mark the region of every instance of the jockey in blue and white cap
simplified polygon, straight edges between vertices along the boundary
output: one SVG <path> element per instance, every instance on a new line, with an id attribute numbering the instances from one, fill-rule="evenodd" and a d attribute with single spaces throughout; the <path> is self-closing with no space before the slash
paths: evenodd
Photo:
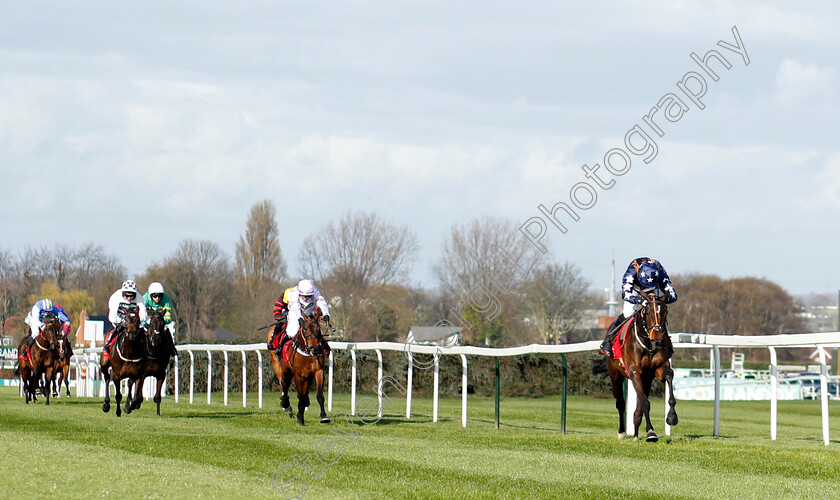
<path id="1" fill-rule="evenodd" d="M 35 304 L 23 321 L 30 327 L 30 338 L 33 339 L 38 336 L 40 332 L 44 327 L 43 320 L 46 314 L 51 313 L 55 315 L 62 324 L 62 331 L 66 333 L 70 327 L 69 319 L 63 309 L 56 307 L 51 299 L 40 299 Z"/>
<path id="2" fill-rule="evenodd" d="M 658 289 L 666 295 L 665 303 L 669 304 L 677 301 L 677 294 L 666 271 L 660 262 L 648 257 L 641 257 L 632 261 L 628 267 L 622 279 L 622 298 L 624 303 L 622 312 L 608 329 L 606 337 L 600 348 L 609 356 L 613 356 L 611 351 L 613 338 L 622 323 L 642 307 L 644 300 L 638 292 L 655 293 Z"/>

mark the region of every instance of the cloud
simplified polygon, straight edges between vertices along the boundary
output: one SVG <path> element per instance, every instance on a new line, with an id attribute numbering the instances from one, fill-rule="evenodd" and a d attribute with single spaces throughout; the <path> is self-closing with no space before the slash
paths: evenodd
<path id="1" fill-rule="evenodd" d="M 776 74 L 775 81 L 775 90 L 774 101 L 788 108 L 796 108 L 802 106 L 823 106 L 827 103 L 835 102 L 837 95 L 838 73 L 835 68 L 828 66 L 819 66 L 815 64 L 804 64 L 794 59 L 785 59 L 781 64 Z"/>

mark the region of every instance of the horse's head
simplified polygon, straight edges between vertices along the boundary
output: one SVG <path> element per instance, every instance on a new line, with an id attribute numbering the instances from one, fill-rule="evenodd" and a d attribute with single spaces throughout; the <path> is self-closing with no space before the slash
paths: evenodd
<path id="1" fill-rule="evenodd" d="M 58 346 L 58 340 L 61 329 L 61 322 L 55 314 L 49 312 L 44 315 L 43 321 L 44 327 L 40 334 L 44 341 L 48 344 L 46 348 L 50 350 L 55 350 Z"/>
<path id="2" fill-rule="evenodd" d="M 322 328 L 328 325 L 320 310 L 316 309 L 315 313 L 310 316 L 303 315 L 303 325 L 299 334 L 302 337 L 304 345 L 297 345 L 301 348 L 309 355 L 318 356 L 323 354 L 322 341 L 324 334 Z"/>
<path id="3" fill-rule="evenodd" d="M 153 349 L 158 347 L 162 342 L 162 334 L 165 327 L 164 312 L 158 308 L 149 308 L 148 313 L 149 320 L 148 323 L 148 335 L 150 346 Z"/>
<path id="4" fill-rule="evenodd" d="M 130 303 L 119 306 L 123 312 L 125 320 L 125 331 L 130 341 L 134 341 L 142 331 L 140 327 L 140 322 L 139 306 L 134 303 Z"/>
<path id="5" fill-rule="evenodd" d="M 665 337 L 668 333 L 667 328 L 667 308 L 664 297 L 660 297 L 654 294 L 641 293 L 646 302 L 645 306 L 640 311 L 643 321 L 645 329 L 652 344 L 653 349 L 661 348 L 664 344 Z"/>

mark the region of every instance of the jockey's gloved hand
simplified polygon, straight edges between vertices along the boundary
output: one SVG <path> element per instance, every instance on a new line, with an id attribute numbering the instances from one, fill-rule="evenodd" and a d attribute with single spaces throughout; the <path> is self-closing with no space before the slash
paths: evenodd
<path id="1" fill-rule="evenodd" d="M 302 328 L 304 325 L 304 320 L 303 318 L 299 318 L 298 323 L 299 323 L 299 327 Z"/>
<path id="2" fill-rule="evenodd" d="M 327 323 L 330 323 L 330 315 L 325 315 L 324 317 Z"/>

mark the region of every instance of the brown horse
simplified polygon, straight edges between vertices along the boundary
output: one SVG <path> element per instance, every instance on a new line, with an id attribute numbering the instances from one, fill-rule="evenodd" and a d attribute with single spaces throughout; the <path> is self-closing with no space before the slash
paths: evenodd
<path id="1" fill-rule="evenodd" d="M 281 405 L 290 418 L 294 418 L 295 414 L 290 405 L 288 393 L 290 386 L 291 379 L 294 375 L 295 386 L 298 397 L 298 406 L 297 421 L 299 425 L 304 425 L 304 411 L 310 405 L 309 390 L 312 382 L 316 382 L 317 392 L 317 400 L 320 406 L 320 423 L 331 423 L 325 411 L 323 394 L 325 355 L 322 345 L 323 336 L 322 327 L 328 326 L 319 308 L 314 316 L 303 318 L 303 325 L 291 341 L 292 346 L 289 362 L 277 358 L 273 350 L 269 350 L 272 361 L 272 366 L 280 384 L 282 392 Z"/>
<path id="2" fill-rule="evenodd" d="M 138 405 L 134 408 L 139 408 L 139 401 L 142 401 L 142 387 L 145 378 L 151 376 L 155 377 L 157 382 L 156 391 L 154 398 L 157 408 L 157 415 L 160 416 L 161 393 L 163 382 L 164 384 L 171 354 L 168 342 L 166 338 L 164 315 L 163 311 L 159 309 L 149 309 L 149 322 L 147 326 L 147 339 L 151 351 L 153 355 L 147 358 L 143 375 L 138 384 L 135 384 L 135 396 L 138 401 Z"/>
<path id="3" fill-rule="evenodd" d="M 646 422 L 646 442 L 657 442 L 658 438 L 651 423 L 649 415 L 650 409 L 649 395 L 654 376 L 666 385 L 670 392 L 669 409 L 666 420 L 667 425 L 677 425 L 678 419 L 675 409 L 676 402 L 673 390 L 673 371 L 670 365 L 668 348 L 667 309 L 664 299 L 640 291 L 647 303 L 633 315 L 633 323 L 628 329 L 625 341 L 621 349 L 623 367 L 613 358 L 599 358 L 593 365 L 593 373 L 608 373 L 612 383 L 612 389 L 619 415 L 619 439 L 626 436 L 625 415 L 626 404 L 623 387 L 625 378 L 630 381 L 637 395 L 637 405 L 634 415 L 634 433 L 636 440 L 643 415 Z"/>
<path id="4" fill-rule="evenodd" d="M 47 313 L 43 319 L 43 328 L 30 347 L 28 357 L 26 357 L 26 337 L 21 343 L 19 349 L 19 369 L 26 398 L 26 403 L 37 401 L 36 396 L 36 390 L 41 386 L 42 376 L 48 381 L 52 378 L 56 355 L 57 341 L 61 327 L 61 322 L 53 313 Z M 46 398 L 46 404 L 49 405 L 50 391 L 45 387 L 44 393 Z"/>
<path id="5" fill-rule="evenodd" d="M 140 325 L 139 307 L 134 303 L 119 306 L 124 311 L 125 327 L 111 343 L 110 348 L 107 347 L 110 359 L 104 356 L 100 359 L 101 370 L 104 381 L 106 394 L 102 409 L 107 413 L 110 409 L 110 383 L 112 379 L 115 385 L 116 415 L 121 416 L 120 404 L 122 399 L 120 384 L 121 380 L 139 381 L 143 375 L 144 367 L 146 361 L 144 345 L 145 332 Z M 132 400 L 130 390 L 126 397 L 125 412 L 128 414 L 140 405 L 137 396 Z"/>
<path id="6" fill-rule="evenodd" d="M 58 397 L 60 393 L 62 383 L 65 385 L 67 398 L 71 396 L 69 389 L 69 378 L 70 360 L 73 355 L 73 351 L 68 338 L 61 338 L 58 343 L 59 345 L 58 356 L 56 360 L 53 372 L 53 376 L 50 382 L 52 393 L 54 397 Z"/>

